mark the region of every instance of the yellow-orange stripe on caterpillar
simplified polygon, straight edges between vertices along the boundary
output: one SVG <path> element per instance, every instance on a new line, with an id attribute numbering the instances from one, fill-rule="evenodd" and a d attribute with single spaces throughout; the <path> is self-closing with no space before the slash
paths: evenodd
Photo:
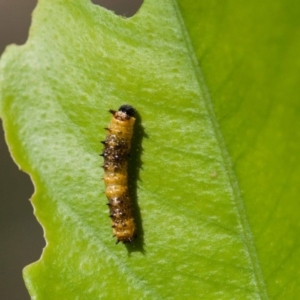
<path id="1" fill-rule="evenodd" d="M 133 107 L 129 105 L 123 105 L 117 110 L 119 111 L 109 110 L 109 111 L 113 116 L 108 128 L 104 128 L 107 130 L 106 140 L 102 142 L 104 145 L 104 150 L 102 154 L 104 158 L 104 181 L 106 188 L 105 192 L 108 199 L 108 204 L 110 211 L 110 216 L 112 221 L 113 235 L 118 239 L 116 243 L 121 242 L 125 243 L 134 241 L 136 233 L 135 220 L 134 222 L 132 201 L 129 194 L 128 183 L 128 172 L 127 174 L 129 152 L 130 152 L 133 129 L 135 121 L 134 115 L 135 111 Z"/>

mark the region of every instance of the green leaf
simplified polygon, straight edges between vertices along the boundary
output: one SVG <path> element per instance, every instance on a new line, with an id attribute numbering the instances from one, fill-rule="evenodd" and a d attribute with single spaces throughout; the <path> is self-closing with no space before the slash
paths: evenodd
<path id="1" fill-rule="evenodd" d="M 180 1 L 182 13 L 192 42 L 192 46 L 200 62 L 205 79 L 206 87 L 209 91 L 208 102 L 213 104 L 216 117 L 215 121 L 221 130 L 221 146 L 223 137 L 233 168 L 229 168 L 229 173 L 233 171 L 238 183 L 237 196 L 246 213 L 245 227 L 251 229 L 255 253 L 252 257 L 253 262 L 261 272 L 261 281 L 265 287 L 266 294 L 261 293 L 261 298 L 282 299 L 297 299 L 300 292 L 300 272 L 298 267 L 300 263 L 299 231 L 300 227 L 299 185 L 300 165 L 300 134 L 298 129 L 300 125 L 299 59 L 300 41 L 300 3 L 292 1 L 232 1 L 217 5 L 195 2 L 191 8 L 192 1 Z M 201 32 L 203 38 L 199 38 L 199 28 Z M 222 152 L 227 158 L 227 151 Z"/>
<path id="2" fill-rule="evenodd" d="M 35 193 L 32 200 L 37 218 L 44 228 L 47 245 L 40 260 L 25 268 L 24 275 L 32 299 L 296 299 L 299 294 L 299 219 L 299 124 L 299 21 L 300 4 L 291 1 L 265 2 L 230 1 L 219 3 L 196 1 L 146 0 L 138 13 L 130 19 L 122 18 L 85 0 L 40 0 L 35 12 L 28 42 L 22 47 L 10 46 L 2 58 L 0 66 L 0 111 L 11 153 L 21 169 L 30 174 L 35 186 Z M 98 156 L 110 117 L 107 109 L 117 109 L 122 103 L 130 103 L 137 109 L 138 115 L 131 159 L 130 176 L 139 236 L 133 245 L 115 245 L 111 231 L 102 178 L 101 160 Z"/>

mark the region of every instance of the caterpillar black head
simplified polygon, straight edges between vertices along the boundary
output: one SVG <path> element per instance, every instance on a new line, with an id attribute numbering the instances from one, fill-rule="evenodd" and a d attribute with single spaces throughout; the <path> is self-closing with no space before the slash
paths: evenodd
<path id="1" fill-rule="evenodd" d="M 121 107 L 117 110 L 127 114 L 128 116 L 133 117 L 135 115 L 135 111 L 133 107 L 130 105 L 124 104 L 126 105 L 119 106 Z"/>

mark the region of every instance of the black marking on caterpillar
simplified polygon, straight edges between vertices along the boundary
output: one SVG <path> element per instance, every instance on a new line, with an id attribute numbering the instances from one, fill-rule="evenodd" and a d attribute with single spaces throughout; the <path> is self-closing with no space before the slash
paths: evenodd
<path id="1" fill-rule="evenodd" d="M 112 220 L 113 236 L 117 239 L 116 243 L 123 242 L 123 243 L 132 242 L 136 236 L 136 228 L 133 213 L 133 205 L 129 194 L 128 183 L 128 175 L 127 171 L 128 165 L 128 158 L 131 146 L 131 141 L 133 133 L 133 128 L 135 121 L 134 115 L 135 111 L 131 105 L 122 105 L 118 111 L 110 110 L 109 111 L 113 116 L 110 125 L 106 129 L 107 133 L 105 141 L 101 142 L 104 144 L 104 152 L 100 155 L 104 157 L 103 170 L 104 168 L 104 181 L 106 188 L 105 192 L 108 199 L 108 205 L 110 212 L 110 216 Z"/>

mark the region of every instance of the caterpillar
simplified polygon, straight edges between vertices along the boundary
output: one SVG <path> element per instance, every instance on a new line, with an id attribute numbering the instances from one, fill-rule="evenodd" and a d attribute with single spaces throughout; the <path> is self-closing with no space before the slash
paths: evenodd
<path id="1" fill-rule="evenodd" d="M 106 138 L 102 143 L 104 144 L 104 149 L 102 155 L 104 158 L 103 170 L 104 168 L 104 177 L 103 177 L 106 188 L 106 195 L 110 212 L 110 217 L 112 222 L 113 236 L 117 239 L 116 244 L 120 242 L 126 243 L 133 241 L 136 235 L 136 230 L 133 212 L 133 207 L 129 192 L 128 183 L 128 175 L 127 171 L 128 165 L 128 159 L 131 146 L 131 141 L 133 133 L 133 128 L 135 121 L 135 111 L 133 107 L 129 105 L 122 105 L 117 111 L 113 110 L 108 110 L 112 115 L 112 121 L 106 129 L 107 133 Z"/>

